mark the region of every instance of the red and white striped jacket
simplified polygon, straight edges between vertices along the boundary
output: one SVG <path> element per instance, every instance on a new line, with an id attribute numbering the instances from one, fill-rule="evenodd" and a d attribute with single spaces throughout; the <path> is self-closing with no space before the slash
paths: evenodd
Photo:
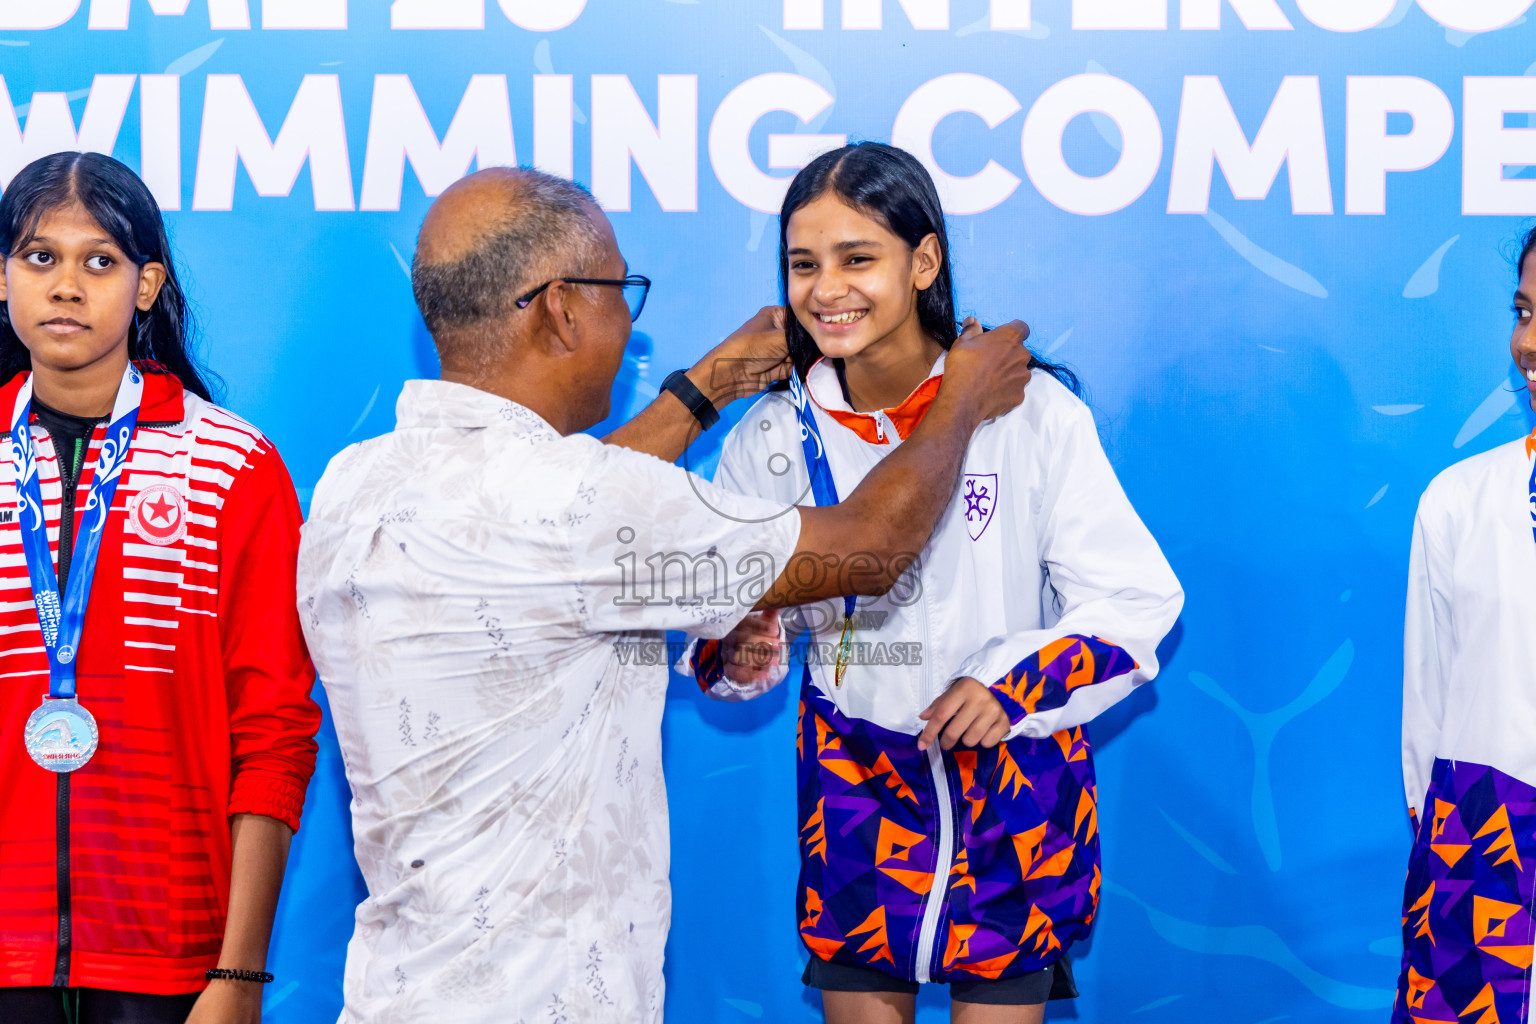
<path id="1" fill-rule="evenodd" d="M 228 816 L 242 812 L 271 816 L 296 829 L 314 762 L 320 713 L 310 696 L 314 678 L 295 608 L 295 568 L 301 516 L 290 478 L 275 449 L 252 425 L 184 390 L 177 379 L 148 363 L 139 420 L 101 547 L 77 664 L 79 698 L 99 722 L 100 745 L 92 760 L 64 782 L 32 762 L 23 746 L 23 724 L 48 691 L 48 669 L 16 518 L 15 466 L 0 457 L 0 780 L 0 986 L 65 985 L 167 994 L 200 991 L 205 969 L 216 965 L 227 913 L 231 852 Z M 39 479 L 56 559 L 61 486 L 55 447 L 33 417 Z M 85 458 L 75 503 L 78 528 L 105 428 L 98 425 Z M 8 424 L 24 374 L 0 387 L 0 408 Z"/>

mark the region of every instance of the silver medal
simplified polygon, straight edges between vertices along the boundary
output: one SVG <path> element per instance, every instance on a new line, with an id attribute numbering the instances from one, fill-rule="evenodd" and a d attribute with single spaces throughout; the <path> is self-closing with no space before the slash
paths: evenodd
<path id="1" fill-rule="evenodd" d="M 42 704 L 30 715 L 25 725 L 24 740 L 28 754 L 39 766 L 56 773 L 72 773 L 86 764 L 96 751 L 98 743 L 98 729 L 92 714 L 72 698 L 45 698 Z"/>

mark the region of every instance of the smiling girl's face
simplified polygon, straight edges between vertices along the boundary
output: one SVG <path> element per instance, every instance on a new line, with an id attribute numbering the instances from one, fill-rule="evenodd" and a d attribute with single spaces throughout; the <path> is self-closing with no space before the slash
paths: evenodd
<path id="1" fill-rule="evenodd" d="M 933 284 L 942 266 L 937 235 L 928 235 L 914 250 L 880 221 L 851 207 L 829 192 L 793 212 L 786 228 L 787 290 L 791 310 L 826 358 L 853 358 L 877 342 L 903 331 L 922 332 L 916 304 L 917 294 Z"/>
<path id="2" fill-rule="evenodd" d="M 48 210 L 40 219 L 31 239 L 6 258 L 0 281 L 0 299 L 6 302 L 12 328 L 31 354 L 34 370 L 44 373 L 67 373 L 91 368 L 107 362 L 126 365 L 129 331 L 135 311 L 151 309 L 166 273 L 159 262 L 136 266 L 81 205 L 71 204 Z"/>
<path id="3" fill-rule="evenodd" d="M 1532 330 L 1533 312 L 1536 308 L 1536 252 L 1525 258 L 1514 302 L 1515 321 L 1511 341 L 1511 350 L 1513 358 L 1528 383 L 1532 408 L 1536 410 L 1536 330 Z"/>

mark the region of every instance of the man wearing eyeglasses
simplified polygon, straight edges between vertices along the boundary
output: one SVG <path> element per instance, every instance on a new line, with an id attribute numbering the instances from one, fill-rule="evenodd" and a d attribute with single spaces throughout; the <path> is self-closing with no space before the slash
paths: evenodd
<path id="1" fill-rule="evenodd" d="M 662 630 L 722 637 L 750 610 L 889 590 L 950 499 L 971 432 L 1021 402 L 1028 374 L 1023 325 L 963 337 L 948 354 L 943 384 L 923 423 L 837 507 L 789 508 L 723 491 L 671 464 L 723 404 L 789 373 L 781 321 L 767 309 L 685 372 L 673 373 L 655 403 L 602 441 L 580 433 L 607 417 L 610 391 L 650 282 L 629 272 L 607 220 L 578 185 L 532 171 L 502 169 L 478 172 L 442 194 L 424 220 L 413 270 L 414 295 L 441 357 L 442 379 L 407 382 L 398 402 L 396 430 L 339 453 L 316 488 L 300 551 L 298 599 L 311 652 L 324 680 L 351 788 L 355 850 L 368 887 L 347 956 L 342 1021 L 659 1022 L 662 1009 L 662 958 L 670 912 L 667 811 L 658 731 L 668 678 Z"/>

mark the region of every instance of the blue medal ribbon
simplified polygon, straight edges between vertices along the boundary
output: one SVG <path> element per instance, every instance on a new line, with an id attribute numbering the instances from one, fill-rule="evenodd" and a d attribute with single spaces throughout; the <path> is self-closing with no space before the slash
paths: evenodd
<path id="1" fill-rule="evenodd" d="M 791 401 L 795 408 L 815 506 L 828 507 L 839 503 L 839 497 L 826 455 L 825 445 L 817 427 L 807 391 L 797 372 L 791 372 L 789 379 Z M 834 674 L 834 685 L 840 685 L 852 639 L 856 596 L 844 596 L 845 617 Z"/>
<path id="2" fill-rule="evenodd" d="M 124 374 L 94 472 L 62 597 L 48 536 L 31 428 L 32 379 L 26 380 L 18 396 L 11 431 L 11 455 L 16 474 L 18 521 L 44 644 L 49 661 L 49 699 L 74 700 L 76 692 L 76 663 L 88 602 L 102 540 L 114 496 L 136 424 L 143 390 L 143 375 L 130 363 Z M 75 524 L 60 521 L 60 530 L 73 530 Z"/>

